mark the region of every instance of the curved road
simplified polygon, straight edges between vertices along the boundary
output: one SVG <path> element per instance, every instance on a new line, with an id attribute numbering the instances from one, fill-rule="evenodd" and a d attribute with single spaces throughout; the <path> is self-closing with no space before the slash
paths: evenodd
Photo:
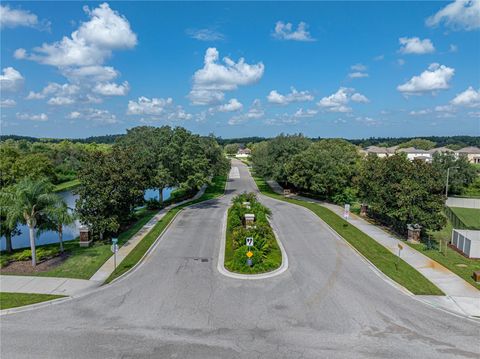
<path id="1" fill-rule="evenodd" d="M 239 178 L 229 179 L 226 197 L 185 209 L 174 221 L 154 251 L 138 269 L 118 282 L 85 296 L 46 307 L 1 317 L 1 358 L 294 358 L 480 358 L 480 327 L 478 323 L 442 312 L 409 297 L 382 279 L 344 242 L 334 237 L 317 217 L 306 209 L 262 196 L 261 200 L 272 210 L 272 221 L 288 254 L 289 266 L 287 271 L 273 278 L 261 280 L 239 280 L 221 275 L 216 268 L 222 231 L 222 219 L 233 195 L 245 191 L 258 191 L 247 169 L 240 161 L 234 161 L 233 166 L 239 168 Z"/>

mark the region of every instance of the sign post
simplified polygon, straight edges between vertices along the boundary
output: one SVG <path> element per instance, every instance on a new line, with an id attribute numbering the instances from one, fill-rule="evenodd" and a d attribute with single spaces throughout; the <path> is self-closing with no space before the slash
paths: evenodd
<path id="1" fill-rule="evenodd" d="M 396 270 L 398 270 L 398 263 L 401 256 L 401 252 L 403 248 L 403 247 L 399 242 L 398 245 L 398 256 L 395 263 Z"/>
<path id="2" fill-rule="evenodd" d="M 117 242 L 118 244 L 118 239 L 116 238 L 112 238 L 112 241 L 111 250 L 114 254 L 114 269 L 116 269 L 116 256 L 119 248 Z"/>
<path id="3" fill-rule="evenodd" d="M 251 258 L 253 255 L 253 253 L 250 249 L 246 254 L 248 258 L 247 260 L 247 264 L 248 266 L 252 266 L 252 262 L 253 263 Z"/>
<path id="4" fill-rule="evenodd" d="M 247 237 L 246 240 L 246 246 L 251 247 L 252 247 L 254 242 L 253 241 L 253 237 Z"/>
<path id="5" fill-rule="evenodd" d="M 349 219 L 350 211 L 350 204 L 345 204 L 343 216 L 345 220 L 348 220 Z"/>

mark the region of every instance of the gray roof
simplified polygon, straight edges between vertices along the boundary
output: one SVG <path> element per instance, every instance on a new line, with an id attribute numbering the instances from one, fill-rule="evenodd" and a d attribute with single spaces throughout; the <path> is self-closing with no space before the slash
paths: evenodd
<path id="1" fill-rule="evenodd" d="M 438 152 L 442 153 L 449 152 L 456 152 L 451 149 L 446 147 L 437 147 L 439 148 L 434 148 L 428 151 L 429 153 L 433 154 Z"/>
<path id="2" fill-rule="evenodd" d="M 407 153 L 420 154 L 429 154 L 429 152 L 424 150 L 413 148 L 415 147 L 411 147 L 407 148 L 402 148 L 397 151 Z"/>
<path id="3" fill-rule="evenodd" d="M 480 154 L 480 148 L 472 146 L 470 147 L 466 147 L 461 149 L 455 152 L 462 154 Z"/>

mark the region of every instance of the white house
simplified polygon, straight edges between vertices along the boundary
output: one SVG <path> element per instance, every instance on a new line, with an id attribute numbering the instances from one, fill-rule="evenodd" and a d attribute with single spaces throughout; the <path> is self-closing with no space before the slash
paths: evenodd
<path id="1" fill-rule="evenodd" d="M 480 148 L 471 146 L 472 147 L 466 147 L 459 150 L 455 151 L 455 153 L 458 157 L 462 156 L 466 156 L 468 160 L 468 162 L 476 164 L 480 164 Z"/>
<path id="2" fill-rule="evenodd" d="M 402 152 L 407 154 L 407 158 L 411 161 L 416 160 L 420 160 L 424 161 L 429 162 L 432 160 L 432 155 L 429 151 L 421 150 L 417 148 L 411 147 L 407 147 L 409 148 L 401 148 L 396 151 L 398 152 Z"/>

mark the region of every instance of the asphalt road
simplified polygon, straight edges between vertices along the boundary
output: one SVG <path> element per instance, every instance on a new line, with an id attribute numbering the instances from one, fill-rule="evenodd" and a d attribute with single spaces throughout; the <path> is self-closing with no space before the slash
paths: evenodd
<path id="1" fill-rule="evenodd" d="M 239 167 L 240 178 L 229 180 L 226 197 L 188 208 L 177 217 L 153 253 L 140 268 L 120 281 L 88 295 L 47 307 L 1 317 L 1 358 L 294 358 L 480 358 L 480 324 L 440 311 L 409 297 L 382 279 L 348 246 L 329 232 L 318 218 L 306 209 L 264 197 L 260 198 L 272 211 L 272 220 L 288 254 L 289 269 L 276 277 L 263 280 L 243 280 L 226 277 L 217 271 L 217 261 L 222 231 L 222 218 L 234 193 L 257 190 L 246 166 L 235 160 L 232 166 Z"/>

